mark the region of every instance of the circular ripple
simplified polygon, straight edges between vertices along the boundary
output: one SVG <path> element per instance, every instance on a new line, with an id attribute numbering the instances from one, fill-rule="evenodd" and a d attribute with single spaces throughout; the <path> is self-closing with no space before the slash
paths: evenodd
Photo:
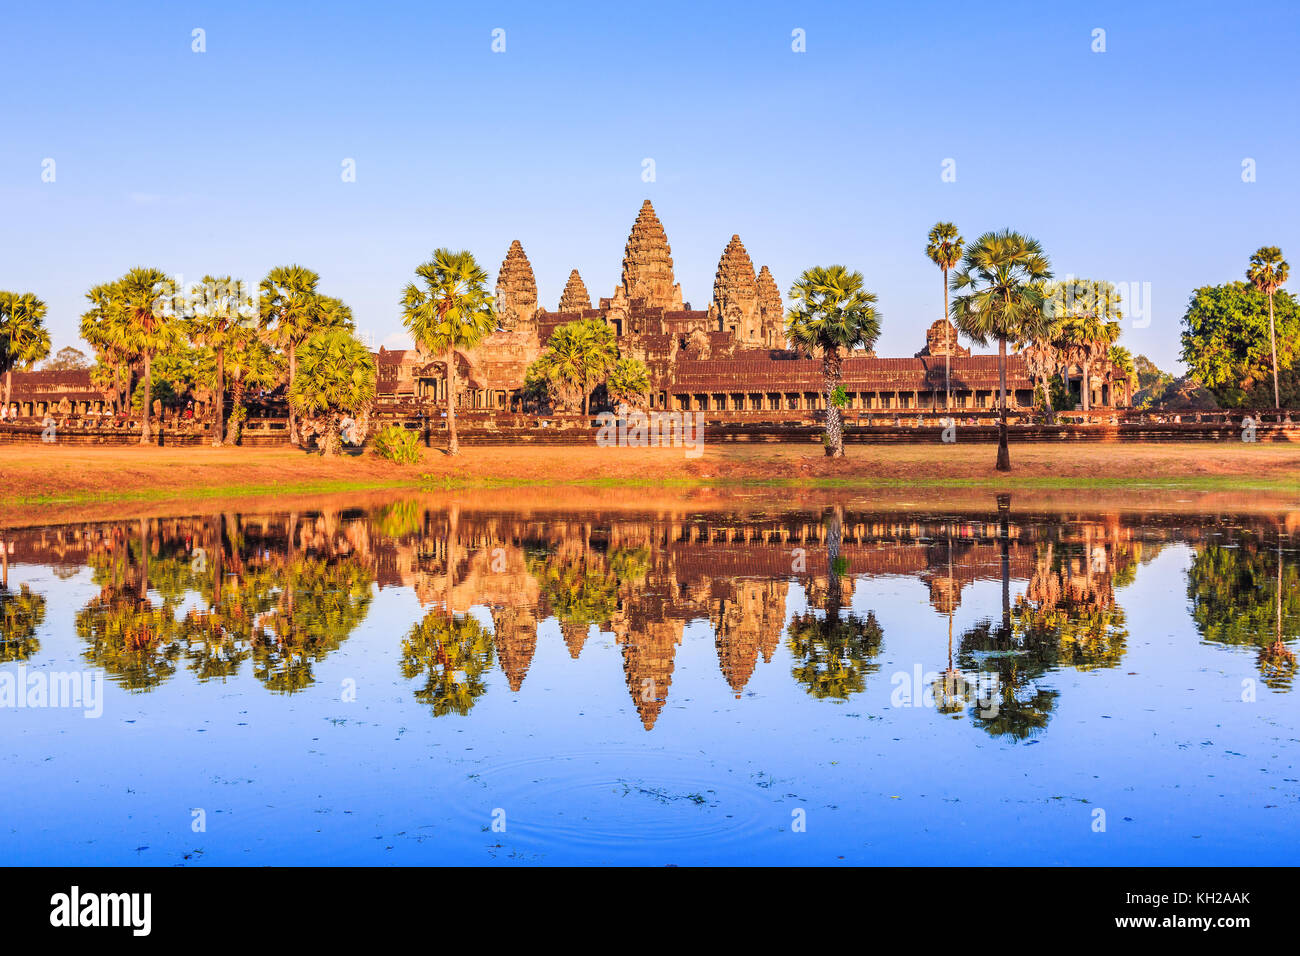
<path id="1" fill-rule="evenodd" d="M 545 755 L 493 765 L 469 776 L 457 802 L 457 810 L 473 820 L 484 821 L 498 808 L 505 811 L 508 834 L 574 846 L 618 848 L 638 844 L 709 840 L 715 845 L 734 842 L 777 824 L 783 812 L 771 804 L 782 795 L 764 787 L 770 781 L 743 771 L 727 771 L 703 755 L 652 751 L 602 751 Z"/>

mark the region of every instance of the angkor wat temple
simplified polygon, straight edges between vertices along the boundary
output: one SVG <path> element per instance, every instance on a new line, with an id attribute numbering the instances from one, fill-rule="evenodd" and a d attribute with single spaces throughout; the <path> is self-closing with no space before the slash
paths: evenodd
<path id="1" fill-rule="evenodd" d="M 620 284 L 594 307 L 578 270 L 571 271 L 555 312 L 540 306 L 534 271 L 518 239 L 510 244 L 494 288 L 500 327 L 480 347 L 457 355 L 461 409 L 485 416 L 525 411 L 525 374 L 557 326 L 580 319 L 597 319 L 613 327 L 620 355 L 644 361 L 651 374 L 649 409 L 710 412 L 710 419 L 810 421 L 825 404 L 822 364 L 786 347 L 783 302 L 778 283 L 766 265 L 757 271 L 738 234 L 731 237 L 721 255 L 707 309 L 693 309 L 675 279 L 669 242 L 650 201 L 644 201 L 626 242 Z M 842 363 L 849 413 L 860 417 L 882 409 L 890 419 L 905 410 L 914 414 L 945 409 L 945 356 L 955 412 L 991 411 L 997 405 L 997 355 L 975 355 L 959 344 L 957 331 L 947 319 L 929 324 L 922 348 L 911 358 L 881 358 L 872 351 L 854 353 Z M 14 372 L 10 417 L 108 415 L 112 398 L 91 383 L 89 370 Z M 376 356 L 379 401 L 397 415 L 411 414 L 411 399 L 445 402 L 444 358 L 418 349 L 381 351 Z M 1130 405 L 1128 377 L 1102 359 L 1091 365 L 1091 407 L 1111 409 Z M 1033 387 L 1023 358 L 1013 353 L 1008 364 L 1008 399 L 1012 410 L 1033 408 Z M 1064 376 L 1076 400 L 1081 395 L 1082 369 L 1071 365 Z M 206 408 L 206 391 L 197 400 Z"/>
<path id="2" fill-rule="evenodd" d="M 467 410 L 506 412 L 522 410 L 526 371 L 557 325 L 581 319 L 597 319 L 613 327 L 621 356 L 642 360 L 651 371 L 650 409 L 705 411 L 743 417 L 812 412 L 825 406 L 821 362 L 786 348 L 783 301 L 777 282 L 767 266 L 756 269 L 738 234 L 731 237 L 721 255 L 707 309 L 693 309 L 675 280 L 669 242 L 649 199 L 643 203 L 626 243 L 620 284 L 594 307 L 578 270 L 571 271 L 555 312 L 540 305 L 534 271 L 519 240 L 513 241 L 500 268 L 495 291 L 500 327 L 481 347 L 458 356 L 458 372 L 465 387 L 460 404 Z M 852 410 L 938 410 L 945 405 L 945 360 L 947 355 L 954 410 L 992 409 L 997 405 L 997 355 L 973 355 L 959 344 L 955 327 L 943 318 L 928 327 L 923 347 L 911 358 L 881 358 L 872 351 L 857 353 L 843 362 L 843 384 Z M 377 356 L 380 397 L 444 399 L 442 359 L 417 350 L 381 351 Z M 1098 361 L 1092 370 L 1092 404 L 1097 407 L 1127 406 L 1129 384 L 1124 374 Z M 1032 383 L 1022 358 L 1012 354 L 1008 370 L 1008 400 L 1016 409 L 1033 407 Z M 1073 367 L 1068 373 L 1071 389 L 1078 395 L 1082 370 Z"/>

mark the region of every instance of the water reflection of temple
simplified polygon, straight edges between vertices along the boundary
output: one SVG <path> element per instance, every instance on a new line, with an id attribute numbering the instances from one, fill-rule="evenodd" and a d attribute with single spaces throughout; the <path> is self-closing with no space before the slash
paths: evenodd
<path id="1" fill-rule="evenodd" d="M 618 649 L 628 694 L 644 727 L 652 729 L 669 700 L 679 648 L 690 625 L 708 626 L 727 693 L 739 697 L 789 637 L 795 677 L 817 695 L 844 697 L 860 690 L 882 638 L 875 619 L 852 616 L 855 583 L 877 575 L 913 578 L 927 587 L 931 606 L 950 621 L 975 582 L 1002 582 L 1004 605 L 982 624 L 955 638 L 950 670 L 993 655 L 1012 694 L 1047 707 L 1036 681 L 1051 668 L 1113 666 L 1124 655 L 1126 630 L 1115 594 L 1164 543 L 1187 542 L 1197 552 L 1191 579 L 1198 626 L 1209 641 L 1261 646 L 1261 673 L 1285 676 L 1285 644 L 1300 630 L 1300 605 L 1292 606 L 1294 568 L 1273 548 L 1253 546 L 1225 558 L 1224 541 L 1276 540 L 1281 531 L 1271 519 L 1224 516 L 1188 525 L 1176 519 L 982 513 L 924 517 L 793 512 L 744 513 L 504 512 L 453 506 L 433 510 L 409 500 L 378 509 L 267 515 L 224 514 L 0 532 L 4 561 L 92 568 L 100 593 L 78 618 L 88 657 L 137 690 L 155 686 L 185 667 L 201 680 L 228 679 L 251 659 L 253 672 L 269 689 L 290 694 L 313 684 L 312 666 L 339 646 L 365 617 L 373 586 L 410 588 L 431 616 L 409 635 L 409 667 L 429 682 L 423 692 L 439 713 L 466 712 L 486 689 L 483 667 L 499 666 L 511 691 L 523 690 L 537 651 L 539 622 L 555 619 L 570 658 L 581 657 L 593 632 L 609 635 Z M 1003 717 L 1008 732 L 1031 729 L 1047 718 L 1032 709 Z M 0 585 L 0 602 L 28 621 L 37 594 L 19 601 Z M 454 622 L 481 610 L 491 630 L 470 634 Z M 1257 581 L 1270 606 L 1255 607 L 1245 585 Z"/>

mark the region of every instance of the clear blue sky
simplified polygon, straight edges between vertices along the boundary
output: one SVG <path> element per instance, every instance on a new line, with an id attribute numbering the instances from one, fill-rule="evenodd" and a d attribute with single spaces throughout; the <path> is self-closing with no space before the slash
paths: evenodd
<path id="1" fill-rule="evenodd" d="M 783 292 L 803 267 L 839 261 L 863 272 L 885 315 L 880 354 L 912 355 L 941 309 L 941 276 L 923 255 L 926 231 L 939 219 L 955 221 L 967 238 L 1007 225 L 1039 238 L 1060 274 L 1151 284 L 1150 327 L 1126 326 L 1122 342 L 1170 367 L 1176 362 L 1180 319 L 1192 288 L 1239 278 L 1256 247 L 1275 243 L 1300 267 L 1299 4 L 1283 3 L 742 3 L 563 4 L 300 3 L 265 12 L 252 3 L 10 3 L 1 20 L 0 288 L 35 292 L 48 302 L 55 346 L 74 343 L 86 288 L 142 263 L 197 280 L 205 271 L 259 279 L 273 265 L 299 261 L 323 274 L 322 289 L 352 304 L 360 329 L 393 346 L 400 339 L 399 290 L 436 246 L 469 247 L 494 277 L 511 239 L 520 238 L 535 268 L 542 303 L 554 309 L 570 268 L 579 268 L 593 297 L 610 294 L 618 279 L 624 241 L 643 197 L 652 199 L 666 228 L 685 298 L 705 307 L 719 256 L 731 234 L 739 232 L 757 266 L 769 264 Z M 206 53 L 191 52 L 193 28 L 206 30 Z M 940 181 L 944 159 L 956 160 L 956 183 Z M 492 53 L 492 29 L 505 29 L 506 52 Z M 1106 30 L 1106 53 L 1092 53 L 1093 29 Z M 791 51 L 793 29 L 806 30 L 806 53 Z M 1242 162 L 1255 159 L 1258 181 L 1242 183 Z M 43 159 L 55 159 L 55 183 L 41 182 Z M 645 157 L 655 159 L 657 181 L 641 181 Z M 342 182 L 341 163 L 356 161 L 356 183 Z"/>

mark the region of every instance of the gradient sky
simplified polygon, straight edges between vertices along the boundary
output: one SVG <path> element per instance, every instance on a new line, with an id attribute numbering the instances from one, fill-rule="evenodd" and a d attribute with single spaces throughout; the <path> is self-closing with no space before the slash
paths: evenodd
<path id="1" fill-rule="evenodd" d="M 142 263 L 198 280 L 206 271 L 258 280 L 274 265 L 298 261 L 322 273 L 322 290 L 345 299 L 374 343 L 404 344 L 397 297 L 415 266 L 440 245 L 470 248 L 494 277 L 511 239 L 519 238 L 534 265 L 542 304 L 554 309 L 570 269 L 578 267 L 594 299 L 613 292 L 628 231 L 643 198 L 651 198 L 665 226 L 686 300 L 705 308 L 721 249 L 738 232 L 757 266 L 769 265 L 784 293 L 802 268 L 839 261 L 863 272 L 884 316 L 880 355 L 913 355 L 942 306 L 941 275 L 923 254 L 927 230 L 939 219 L 955 221 L 966 238 L 1009 225 L 1042 241 L 1058 273 L 1151 285 L 1151 323 L 1142 329 L 1126 321 L 1122 344 L 1175 368 L 1181 317 L 1192 289 L 1242 277 L 1252 251 L 1276 244 L 1300 267 L 1300 123 L 1295 114 L 1300 5 L 1280 3 L 783 3 L 523 4 L 340 3 L 280 4 L 269 14 L 251 2 L 9 4 L 0 28 L 0 210 L 0 288 L 35 292 L 47 301 L 55 347 L 75 343 L 86 289 Z M 1256 160 L 1257 182 L 1242 182 L 1242 159 Z M 1093 29 L 1106 29 L 1106 53 L 1092 53 Z M 206 53 L 191 52 L 193 29 L 206 30 Z M 493 28 L 505 29 L 506 52 L 491 52 Z M 806 30 L 806 53 L 791 51 L 793 29 Z M 956 183 L 940 181 L 945 158 L 956 160 Z M 642 182 L 642 159 L 655 160 L 657 181 Z M 356 183 L 342 182 L 342 162 L 356 160 Z M 56 182 L 41 182 L 44 159 L 55 159 Z"/>

